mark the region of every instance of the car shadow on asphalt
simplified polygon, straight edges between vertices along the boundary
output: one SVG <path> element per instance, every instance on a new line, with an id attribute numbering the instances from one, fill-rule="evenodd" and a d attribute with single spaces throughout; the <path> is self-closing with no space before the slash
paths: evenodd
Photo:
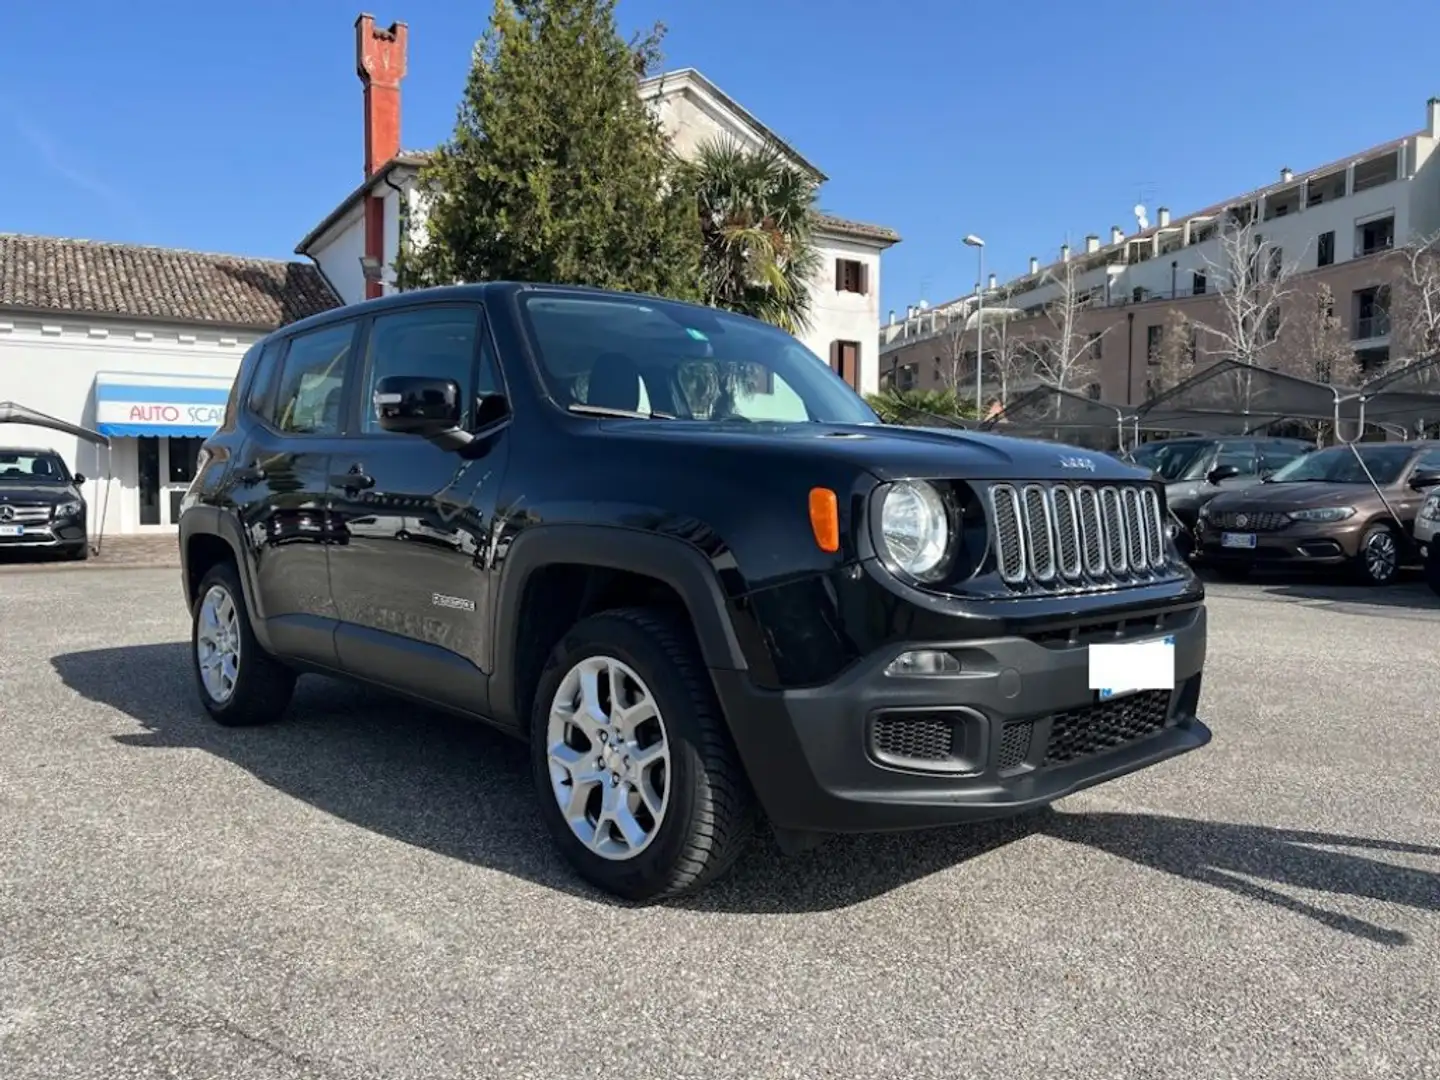
<path id="1" fill-rule="evenodd" d="M 125 747 L 199 749 L 233 764 L 280 792 L 379 835 L 601 903 L 616 902 L 580 881 L 554 850 L 539 820 L 525 747 L 485 727 L 337 680 L 302 677 L 289 714 L 277 725 L 251 729 L 223 729 L 208 718 L 196 700 L 186 644 L 176 642 L 59 654 L 51 662 L 67 688 L 135 719 L 145 730 L 113 737 Z M 1321 847 L 1385 850 L 1440 858 L 1440 848 L 1146 814 L 1042 811 L 965 827 L 830 838 L 811 850 L 785 855 L 765 828 L 729 875 L 698 894 L 671 902 L 689 910 L 734 913 L 792 913 L 834 910 L 861 903 L 1026 838 L 1046 836 L 1095 849 L 1146 867 L 1288 909 L 1332 928 L 1388 945 L 1405 944 L 1405 935 L 1306 902 L 1271 888 L 1287 886 L 1440 912 L 1440 875 Z"/>
<path id="2" fill-rule="evenodd" d="M 1430 618 L 1440 610 L 1440 600 L 1425 582 L 1419 573 L 1405 571 L 1391 585 L 1379 587 L 1347 582 L 1315 573 L 1257 572 L 1244 582 L 1227 582 L 1212 571 L 1200 567 L 1199 575 L 1208 587 L 1218 587 L 1226 591 L 1219 595 L 1232 595 L 1231 589 L 1253 598 L 1316 602 L 1330 606 L 1341 613 L 1356 613 L 1384 616 L 1390 612 L 1375 609 L 1389 609 L 1398 615 L 1414 612 L 1422 618 Z"/>

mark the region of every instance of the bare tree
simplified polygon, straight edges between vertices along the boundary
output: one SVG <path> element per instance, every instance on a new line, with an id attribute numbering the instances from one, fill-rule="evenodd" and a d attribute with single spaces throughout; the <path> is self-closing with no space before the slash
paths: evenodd
<path id="1" fill-rule="evenodd" d="M 1193 374 L 1197 355 L 1197 328 L 1190 318 L 1177 308 L 1170 308 L 1167 314 L 1162 329 L 1159 353 L 1151 367 L 1150 380 L 1152 393 L 1157 395 L 1177 385 Z"/>
<path id="2" fill-rule="evenodd" d="M 962 378 L 967 375 L 969 366 L 967 362 L 966 335 L 971 308 L 968 303 L 962 302 L 947 313 L 948 321 L 941 336 L 942 366 L 941 386 L 951 391 L 959 392 Z"/>
<path id="3" fill-rule="evenodd" d="M 1009 404 L 1012 393 L 1034 378 L 1036 372 L 1035 351 L 1032 343 L 1025 337 L 1009 332 L 1008 325 L 1003 324 L 998 332 L 992 332 L 991 350 L 986 357 L 987 368 L 997 386 L 998 392 L 997 397 L 1002 407 Z"/>
<path id="4" fill-rule="evenodd" d="M 1204 258 L 1209 274 L 1219 285 L 1219 317 L 1213 324 L 1196 321 L 1207 333 L 1220 356 L 1255 365 L 1263 365 L 1270 348 L 1284 330 L 1287 298 L 1293 293 L 1292 281 L 1299 266 L 1298 257 L 1286 263 L 1280 247 L 1265 239 L 1249 218 L 1231 219 L 1222 227 L 1219 237 L 1219 259 Z"/>
<path id="5" fill-rule="evenodd" d="M 1030 357 L 1036 374 L 1044 381 L 1062 389 L 1081 392 L 1097 378 L 1096 355 L 1099 351 L 1099 341 L 1111 327 L 1107 327 L 1097 334 L 1087 334 L 1081 319 L 1091 301 L 1090 291 L 1082 287 L 1078 281 L 1077 260 L 1064 260 L 1059 268 L 1047 270 L 1044 280 L 1057 288 L 1057 295 L 1047 306 L 1051 331 L 1031 342 Z"/>
<path id="6" fill-rule="evenodd" d="M 1440 231 L 1421 238 L 1391 254 L 1395 274 L 1390 293 L 1392 355 L 1413 360 L 1427 358 L 1440 352 Z"/>
<path id="7" fill-rule="evenodd" d="M 1327 284 L 1320 282 L 1313 287 L 1296 289 L 1290 298 L 1282 332 L 1270 351 L 1270 366 L 1279 372 L 1315 381 L 1346 386 L 1357 385 L 1361 378 L 1354 351 L 1342 320 L 1337 313 L 1333 292 Z"/>

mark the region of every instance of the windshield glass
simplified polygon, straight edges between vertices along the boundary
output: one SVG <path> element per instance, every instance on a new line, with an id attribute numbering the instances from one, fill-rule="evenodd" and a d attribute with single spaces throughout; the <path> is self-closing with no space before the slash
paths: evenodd
<path id="1" fill-rule="evenodd" d="M 45 483 L 64 484 L 70 481 L 68 470 L 59 456 L 51 453 L 28 451 L 0 451 L 0 485 Z"/>
<path id="2" fill-rule="evenodd" d="M 1320 482 L 1354 484 L 1368 484 L 1369 480 L 1350 447 L 1339 446 L 1316 451 L 1293 460 L 1275 472 L 1270 479 L 1270 483 L 1303 482 Z M 1375 481 L 1383 485 L 1392 483 L 1397 479 L 1415 451 L 1413 446 L 1405 444 L 1373 444 L 1356 448 Z"/>
<path id="3" fill-rule="evenodd" d="M 1198 465 L 1202 454 L 1210 444 L 1203 441 L 1156 443 L 1142 446 L 1134 451 L 1134 460 L 1140 466 L 1154 470 L 1164 481 L 1173 482 L 1186 477 L 1191 468 Z"/>
<path id="4" fill-rule="evenodd" d="M 675 419 L 847 423 L 872 424 L 880 421 L 871 408 L 830 366 L 786 332 L 756 321 L 716 310 L 645 297 L 556 295 L 538 292 L 522 294 L 522 312 L 538 354 L 541 375 L 550 395 L 563 407 L 617 410 Z"/>

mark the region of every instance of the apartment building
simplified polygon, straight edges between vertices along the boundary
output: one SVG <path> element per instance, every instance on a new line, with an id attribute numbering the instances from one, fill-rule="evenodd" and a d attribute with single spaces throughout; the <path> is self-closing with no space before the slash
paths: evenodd
<path id="1" fill-rule="evenodd" d="M 1401 262 L 1390 253 L 1440 229 L 1440 98 L 1429 99 L 1424 128 L 1303 173 L 1282 167 L 1276 181 L 1181 217 L 1162 206 L 1131 233 L 1112 225 L 1107 238 L 1091 233 L 1077 251 L 1062 244 L 1058 258 L 1045 264 L 1031 256 L 1026 274 L 1001 284 L 991 274 L 981 297 L 985 340 L 984 390 L 987 401 L 1001 396 L 994 369 L 1005 369 L 1006 342 L 1052 338 L 1056 332 L 1055 306 L 1067 292 L 1085 300 L 1071 324 L 1089 345 L 1093 377 L 1080 389 L 1111 402 L 1139 404 L 1155 386 L 1166 321 L 1178 312 L 1196 326 L 1218 326 L 1223 320 L 1216 269 L 1225 265 L 1220 232 L 1229 225 L 1242 227 L 1266 251 L 1267 274 L 1284 273 L 1298 296 L 1329 286 L 1336 317 L 1360 363 L 1370 368 L 1391 357 L 1390 285 Z M 928 389 L 957 384 L 963 399 L 973 393 L 977 296 L 973 293 L 932 307 L 921 301 L 898 318 L 893 310 L 880 330 L 879 355 L 883 385 Z M 1011 378 L 1004 397 L 1010 398 L 1036 377 Z M 1192 339 L 1190 349 L 1211 350 Z"/>

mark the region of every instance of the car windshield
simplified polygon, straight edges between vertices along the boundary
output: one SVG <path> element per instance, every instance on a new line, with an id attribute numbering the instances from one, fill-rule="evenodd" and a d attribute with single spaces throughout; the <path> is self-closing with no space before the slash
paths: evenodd
<path id="1" fill-rule="evenodd" d="M 1370 482 L 1366 475 L 1367 468 L 1377 483 L 1384 485 L 1395 482 L 1416 450 L 1409 444 L 1372 444 L 1358 447 L 1338 446 L 1316 451 L 1293 460 L 1275 472 L 1270 478 L 1269 483 L 1318 482 L 1345 484 L 1366 484 Z M 1364 469 L 1354 455 L 1357 449 L 1364 462 Z"/>
<path id="2" fill-rule="evenodd" d="M 13 451 L 0 450 L 0 486 L 9 485 L 42 483 L 65 484 L 70 480 L 68 471 L 61 458 L 53 453 L 30 451 Z"/>
<path id="3" fill-rule="evenodd" d="M 1193 466 L 1197 465 L 1202 454 L 1210 444 L 1203 441 L 1156 443 L 1143 446 L 1134 451 L 1134 459 L 1137 465 L 1154 470 L 1164 481 L 1173 482 L 1185 478 Z"/>
<path id="4" fill-rule="evenodd" d="M 522 295 L 522 312 L 538 354 L 540 374 L 552 399 L 573 411 L 615 412 L 668 419 L 876 424 L 880 418 L 837 372 L 788 333 L 758 321 L 716 310 L 646 297 L 573 295 L 535 292 Z"/>

